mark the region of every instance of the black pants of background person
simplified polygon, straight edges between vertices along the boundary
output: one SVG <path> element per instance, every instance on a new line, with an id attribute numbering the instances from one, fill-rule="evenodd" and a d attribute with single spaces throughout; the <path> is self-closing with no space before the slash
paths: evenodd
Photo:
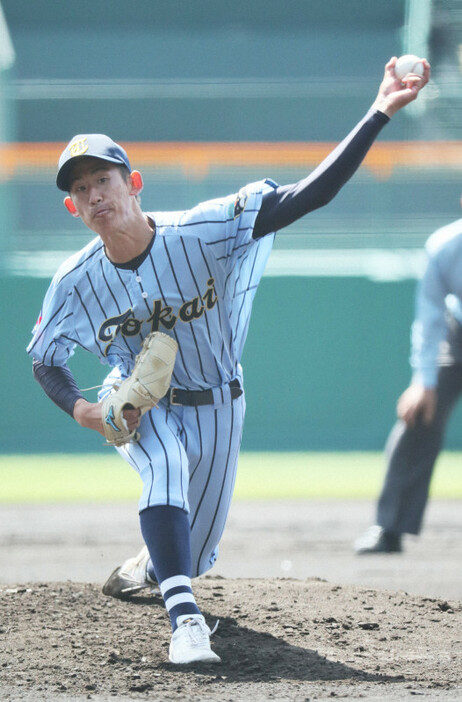
<path id="1" fill-rule="evenodd" d="M 419 534 L 428 498 L 430 482 L 437 457 L 442 447 L 446 427 L 452 411 L 462 392 L 462 326 L 451 317 L 448 321 L 448 336 L 441 349 L 439 360 L 439 371 L 437 383 L 437 407 L 434 420 L 429 426 L 420 421 L 410 428 L 402 421 L 397 421 L 390 434 L 386 445 L 387 471 L 383 487 L 378 502 L 376 523 L 386 531 L 396 534 Z"/>

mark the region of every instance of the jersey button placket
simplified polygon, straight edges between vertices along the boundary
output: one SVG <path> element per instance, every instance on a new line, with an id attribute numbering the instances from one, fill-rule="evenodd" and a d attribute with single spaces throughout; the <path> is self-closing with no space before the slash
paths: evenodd
<path id="1" fill-rule="evenodd" d="M 141 275 L 137 272 L 135 278 L 135 280 L 138 285 L 138 289 L 141 293 L 141 297 L 146 300 L 147 297 L 148 299 L 148 292 L 147 292 L 143 290 L 142 279 Z"/>

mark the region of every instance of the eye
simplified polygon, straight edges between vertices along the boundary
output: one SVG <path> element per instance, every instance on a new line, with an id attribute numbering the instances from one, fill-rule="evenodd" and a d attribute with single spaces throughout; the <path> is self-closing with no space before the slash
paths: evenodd
<path id="1" fill-rule="evenodd" d="M 104 182 L 108 181 L 108 177 L 106 176 L 102 176 L 98 179 L 98 183 L 106 183 Z"/>

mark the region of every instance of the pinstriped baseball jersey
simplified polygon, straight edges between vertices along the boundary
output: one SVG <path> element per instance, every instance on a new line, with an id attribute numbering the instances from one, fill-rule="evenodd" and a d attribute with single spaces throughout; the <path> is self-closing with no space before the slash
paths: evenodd
<path id="1" fill-rule="evenodd" d="M 235 195 L 202 203 L 187 212 L 146 213 L 156 224 L 156 233 L 150 253 L 135 271 L 114 266 L 106 257 L 101 239 L 97 238 L 61 265 L 49 288 L 27 353 L 47 365 L 65 365 L 77 346 L 96 354 L 102 362 L 117 368 L 122 376 L 129 374 L 144 337 L 151 331 L 159 330 L 174 337 L 180 345 L 171 384 L 190 389 L 201 389 L 221 385 L 236 376 L 247 332 L 253 300 L 274 240 L 274 234 L 255 241 L 252 237 L 253 226 L 260 207 L 263 192 L 276 186 L 270 181 L 261 181 L 247 186 Z"/>

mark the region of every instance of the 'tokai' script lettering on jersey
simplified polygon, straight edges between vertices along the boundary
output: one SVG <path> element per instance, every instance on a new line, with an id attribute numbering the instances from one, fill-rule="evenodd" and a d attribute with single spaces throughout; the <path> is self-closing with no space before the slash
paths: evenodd
<path id="1" fill-rule="evenodd" d="M 215 281 L 213 277 L 207 281 L 207 289 L 202 298 L 198 296 L 183 303 L 175 315 L 172 306 L 163 305 L 161 298 L 153 301 L 153 313 L 146 319 L 139 319 L 135 317 L 132 309 L 128 308 L 124 313 L 108 319 L 101 325 L 98 334 L 99 340 L 106 343 L 105 352 L 106 356 L 111 344 L 119 333 L 126 337 L 135 336 L 140 333 L 142 325 L 147 322 L 151 324 L 151 331 L 158 331 L 161 325 L 168 330 L 173 329 L 179 319 L 182 322 L 189 323 L 201 317 L 206 310 L 211 310 L 216 305 L 218 298 L 214 288 Z"/>

